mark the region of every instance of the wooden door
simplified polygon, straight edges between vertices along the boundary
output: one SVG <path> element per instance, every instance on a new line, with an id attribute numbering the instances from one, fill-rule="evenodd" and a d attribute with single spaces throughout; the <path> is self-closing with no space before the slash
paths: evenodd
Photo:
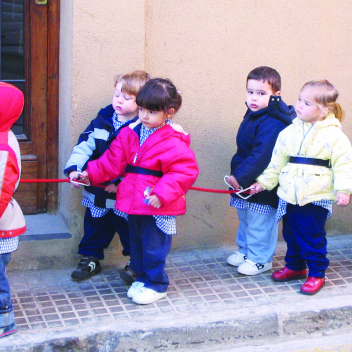
<path id="1" fill-rule="evenodd" d="M 22 178 L 56 178 L 58 171 L 58 66 L 59 40 L 59 0 L 1 0 L 1 80 L 13 84 L 22 90 L 25 96 L 25 107 L 21 116 L 13 128 L 20 144 L 22 164 Z M 14 195 L 26 214 L 30 214 L 42 212 L 54 212 L 57 207 L 57 193 L 58 188 L 56 184 L 31 183 L 27 184 L 22 183 Z"/>

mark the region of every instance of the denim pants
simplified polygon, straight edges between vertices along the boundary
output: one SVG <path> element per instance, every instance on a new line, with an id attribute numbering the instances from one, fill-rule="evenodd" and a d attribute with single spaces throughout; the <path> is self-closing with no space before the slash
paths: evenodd
<path id="1" fill-rule="evenodd" d="M 237 209 L 239 221 L 239 226 L 237 234 L 237 244 L 239 248 L 239 252 L 247 256 L 248 259 L 256 263 L 264 264 L 271 262 L 276 248 L 278 235 L 278 224 L 275 220 L 276 212 L 268 214 L 260 214 L 247 209 Z"/>
<path id="2" fill-rule="evenodd" d="M 10 287 L 8 279 L 6 276 L 6 267 L 10 259 L 11 253 L 4 254 L 0 254 L 0 327 L 4 327 L 14 323 L 14 318 L 12 302 L 11 303 Z"/>
<path id="3" fill-rule="evenodd" d="M 327 218 L 328 210 L 320 206 L 309 204 L 303 206 L 288 204 L 286 213 L 283 218 L 283 237 L 287 244 L 287 251 L 285 259 L 287 267 L 292 270 L 298 271 L 306 269 L 306 264 L 309 269 L 309 276 L 320 278 L 324 278 L 326 269 L 328 268 L 329 262 L 327 258 L 327 242 L 325 229 L 324 229 Z"/>
<path id="4" fill-rule="evenodd" d="M 172 235 L 168 235 L 164 233 L 157 227 L 153 216 L 141 215 L 129 215 L 129 222 L 131 245 L 131 267 L 138 276 L 136 281 L 143 282 L 145 287 L 161 293 L 166 292 L 169 285 L 169 281 L 168 276 L 164 270 L 165 266 L 166 258 L 170 250 L 172 242 Z"/>
<path id="5" fill-rule="evenodd" d="M 123 217 L 116 215 L 112 209 L 107 213 L 104 216 L 96 218 L 92 217 L 90 209 L 87 207 L 84 219 L 84 235 L 79 245 L 78 254 L 89 256 L 92 256 L 101 260 L 104 260 L 104 249 L 107 249 L 117 231 L 123 248 L 122 254 L 125 256 L 130 256 L 130 244 L 128 222 Z"/>

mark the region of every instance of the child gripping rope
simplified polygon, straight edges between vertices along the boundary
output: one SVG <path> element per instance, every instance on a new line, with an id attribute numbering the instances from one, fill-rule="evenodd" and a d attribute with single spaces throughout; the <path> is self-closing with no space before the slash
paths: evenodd
<path id="1" fill-rule="evenodd" d="M 81 179 L 88 180 L 93 183 L 101 183 L 124 175 L 124 177 L 117 190 L 115 208 L 127 217 L 130 231 L 131 253 L 131 264 L 133 271 L 137 274 L 137 278 L 128 291 L 127 296 L 138 304 L 148 304 L 156 301 L 166 296 L 169 280 L 165 270 L 165 261 L 171 247 L 172 235 L 176 234 L 176 216 L 186 213 L 186 204 L 185 195 L 197 178 L 199 171 L 195 156 L 190 147 L 190 138 L 189 134 L 184 133 L 181 126 L 173 124 L 172 118 L 181 106 L 182 98 L 171 81 L 165 79 L 157 78 L 148 81 L 138 94 L 136 102 L 139 107 L 139 120 L 123 129 L 102 157 L 97 160 L 89 162 L 87 170 L 83 171 Z"/>
<path id="2" fill-rule="evenodd" d="M 325 273 L 328 267 L 326 233 L 324 228 L 327 218 L 332 215 L 332 205 L 335 201 L 340 206 L 345 206 L 349 204 L 352 191 L 352 151 L 351 144 L 347 137 L 341 130 L 340 122 L 343 116 L 343 111 L 337 102 L 338 92 L 329 81 L 309 81 L 302 87 L 296 105 L 297 116 L 291 125 L 281 132 L 276 143 L 269 166 L 252 186 L 251 193 L 256 194 L 261 191 L 273 189 L 278 183 L 279 206 L 276 217 L 277 221 L 283 219 L 283 236 L 287 244 L 287 250 L 285 258 L 286 266 L 272 274 L 272 280 L 280 282 L 303 279 L 307 277 L 307 266 L 309 270 L 307 281 L 301 286 L 300 292 L 309 295 L 315 294 L 321 290 L 325 283 Z"/>

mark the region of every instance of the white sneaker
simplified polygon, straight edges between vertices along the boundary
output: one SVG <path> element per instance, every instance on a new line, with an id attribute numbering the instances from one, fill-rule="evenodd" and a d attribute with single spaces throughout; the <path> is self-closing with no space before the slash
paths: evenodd
<path id="1" fill-rule="evenodd" d="M 240 266 L 247 258 L 245 255 L 238 251 L 235 251 L 234 253 L 227 258 L 227 263 L 233 266 Z"/>
<path id="2" fill-rule="evenodd" d="M 254 262 L 246 258 L 245 262 L 238 267 L 238 272 L 245 275 L 256 275 L 269 270 L 273 267 L 271 262 L 263 264 L 257 263 Z"/>
<path id="3" fill-rule="evenodd" d="M 137 281 L 133 283 L 129 289 L 127 293 L 127 297 L 129 298 L 133 298 L 133 297 L 144 285 L 145 284 L 141 282 L 137 282 Z"/>
<path id="4" fill-rule="evenodd" d="M 154 302 L 166 296 L 167 292 L 160 293 L 148 288 L 144 287 L 142 287 L 133 297 L 133 302 L 137 303 L 138 304 L 149 304 Z"/>

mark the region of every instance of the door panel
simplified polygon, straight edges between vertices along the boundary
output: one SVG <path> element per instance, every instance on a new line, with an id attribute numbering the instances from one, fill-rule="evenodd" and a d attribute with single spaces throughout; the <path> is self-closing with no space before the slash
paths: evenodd
<path id="1" fill-rule="evenodd" d="M 22 90 L 25 96 L 25 106 L 24 111 L 19 119 L 12 129 L 19 140 L 22 158 L 22 178 L 57 178 L 58 116 L 58 64 L 59 42 L 59 0 L 1 0 L 1 79 L 15 85 Z M 26 214 L 48 211 L 55 212 L 57 205 L 57 185 L 41 183 L 22 183 L 14 195 Z"/>

